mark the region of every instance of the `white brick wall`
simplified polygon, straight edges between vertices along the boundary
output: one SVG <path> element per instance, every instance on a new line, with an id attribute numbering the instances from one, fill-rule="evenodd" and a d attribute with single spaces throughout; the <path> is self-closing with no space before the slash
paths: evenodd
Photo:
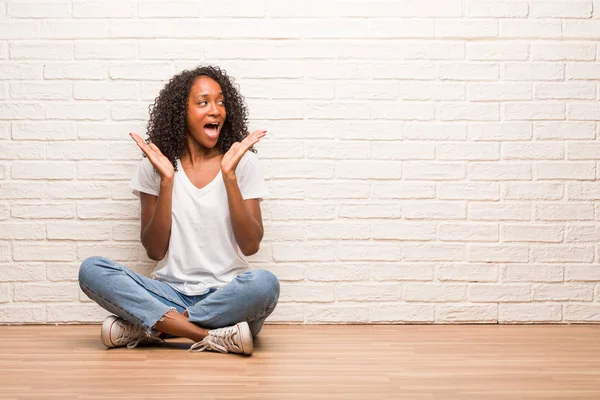
<path id="1" fill-rule="evenodd" d="M 126 133 L 144 133 L 148 106 L 173 73 L 202 64 L 221 65 L 237 80 L 249 105 L 252 128 L 266 128 L 271 135 L 257 146 L 273 196 L 263 204 L 266 233 L 261 251 L 251 258 L 254 267 L 275 271 L 282 283 L 281 303 L 269 321 L 303 323 L 567 323 L 600 322 L 600 143 L 598 132 L 600 84 L 600 2 L 589 0 L 377 0 L 226 0 L 205 5 L 199 1 L 168 1 L 0 0 L 0 323 L 98 322 L 106 314 L 81 292 L 76 282 L 79 263 L 90 255 L 104 255 L 146 274 L 153 269 L 139 242 L 139 204 L 126 185 L 141 155 Z"/>

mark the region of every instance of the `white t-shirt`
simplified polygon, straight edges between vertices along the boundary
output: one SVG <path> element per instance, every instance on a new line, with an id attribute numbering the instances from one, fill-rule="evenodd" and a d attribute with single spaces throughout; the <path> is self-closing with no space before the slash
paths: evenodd
<path id="1" fill-rule="evenodd" d="M 234 279 L 238 274 L 247 270 L 248 265 L 241 252 L 234 236 L 225 185 L 220 171 L 214 179 L 201 189 L 197 188 L 186 175 L 179 159 L 177 159 L 178 171 L 175 172 L 172 199 L 172 224 L 168 250 L 164 259 L 159 262 L 152 278 L 165 282 L 177 290 L 188 295 L 198 295 L 207 293 L 209 289 L 222 287 Z M 269 193 L 266 183 L 262 175 L 258 158 L 254 153 L 247 151 L 240 161 L 236 169 L 236 176 L 243 199 L 261 199 Z M 160 176 L 148 159 L 144 158 L 140 163 L 130 182 L 133 194 L 139 197 L 139 191 L 158 196 L 160 187 Z"/>

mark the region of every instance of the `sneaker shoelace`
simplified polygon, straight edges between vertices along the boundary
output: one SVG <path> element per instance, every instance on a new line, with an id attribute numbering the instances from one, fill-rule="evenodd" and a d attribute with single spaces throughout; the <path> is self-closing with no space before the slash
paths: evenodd
<path id="1" fill-rule="evenodd" d="M 118 339 L 119 344 L 123 343 L 127 343 L 127 348 L 132 349 L 138 346 L 138 344 L 148 341 L 165 341 L 157 336 L 153 335 L 146 335 L 145 328 L 136 326 L 126 323 L 128 324 L 122 324 L 120 325 L 123 331 Z"/>
<path id="2" fill-rule="evenodd" d="M 233 338 L 233 335 L 238 333 L 238 329 L 237 326 L 228 327 L 209 331 L 209 335 L 205 337 L 202 341 L 193 344 L 188 351 L 195 351 L 214 350 L 223 353 L 227 353 L 231 350 L 242 353 L 242 349 L 237 344 Z"/>

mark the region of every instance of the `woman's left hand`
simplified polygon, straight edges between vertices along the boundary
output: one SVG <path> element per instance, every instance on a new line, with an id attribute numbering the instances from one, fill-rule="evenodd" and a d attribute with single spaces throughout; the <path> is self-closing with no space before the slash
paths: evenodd
<path id="1" fill-rule="evenodd" d="M 230 178 L 235 177 L 235 172 L 238 165 L 244 154 L 266 134 L 266 130 L 255 130 L 240 142 L 233 143 L 229 150 L 224 155 L 221 162 L 221 170 L 223 175 Z"/>

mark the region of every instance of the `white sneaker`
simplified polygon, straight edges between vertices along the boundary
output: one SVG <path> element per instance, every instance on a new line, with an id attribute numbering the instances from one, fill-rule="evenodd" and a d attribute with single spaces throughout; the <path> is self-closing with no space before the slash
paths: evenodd
<path id="1" fill-rule="evenodd" d="M 198 351 L 211 350 L 223 353 L 237 353 L 250 355 L 253 351 L 253 341 L 251 332 L 247 322 L 241 322 L 233 326 L 210 330 L 205 338 L 201 341 L 193 344 L 188 351 Z"/>
<path id="2" fill-rule="evenodd" d="M 110 314 L 103 322 L 101 330 L 101 340 L 104 345 L 109 348 L 124 346 L 126 346 L 131 349 L 136 347 L 140 343 L 146 343 L 156 341 L 164 341 L 157 336 L 153 335 L 147 336 L 145 327 L 134 325 L 119 317 Z"/>

